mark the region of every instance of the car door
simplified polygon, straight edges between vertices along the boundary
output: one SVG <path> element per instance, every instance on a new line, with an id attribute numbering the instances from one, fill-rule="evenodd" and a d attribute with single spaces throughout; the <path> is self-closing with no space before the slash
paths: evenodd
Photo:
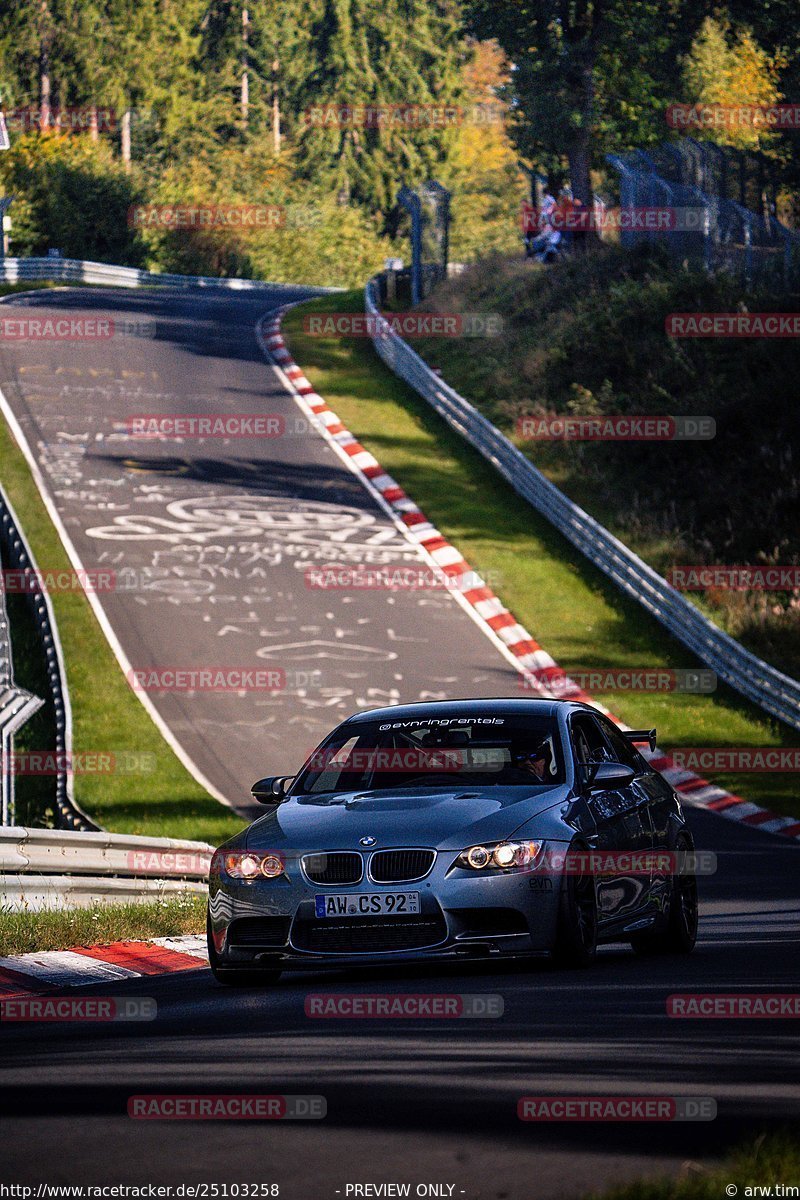
<path id="1" fill-rule="evenodd" d="M 636 778 L 629 786 L 586 792 L 586 799 L 596 827 L 592 848 L 607 854 L 642 855 L 651 850 L 653 842 L 651 822 L 648 809 L 649 797 L 647 790 L 639 787 Z M 607 873 L 599 873 L 597 881 L 597 895 L 600 920 L 607 926 L 626 926 L 640 917 L 644 918 L 650 903 L 650 874 L 634 868 L 626 869 L 624 862 L 614 861 Z M 598 719 L 592 713 L 578 713 L 571 718 L 570 733 L 578 774 L 588 782 L 593 764 L 620 760 Z"/>
<path id="2" fill-rule="evenodd" d="M 648 812 L 652 836 L 652 848 L 657 851 L 669 851 L 673 849 L 670 834 L 676 811 L 676 803 L 673 788 L 650 765 L 643 755 L 623 737 L 619 730 L 606 718 L 602 716 L 597 718 L 612 747 L 612 751 L 620 756 L 618 760 L 632 766 L 638 772 L 632 786 L 640 794 Z M 653 867 L 650 874 L 650 904 L 654 911 L 664 906 L 668 901 L 672 888 L 672 869 L 670 858 L 655 853 L 652 857 Z"/>

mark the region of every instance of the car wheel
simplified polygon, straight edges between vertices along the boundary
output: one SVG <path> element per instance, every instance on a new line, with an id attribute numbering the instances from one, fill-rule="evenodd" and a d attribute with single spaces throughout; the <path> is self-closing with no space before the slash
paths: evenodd
<path id="1" fill-rule="evenodd" d="M 661 928 L 633 939 L 631 943 L 635 952 L 642 955 L 665 954 L 687 954 L 692 952 L 696 943 L 699 917 L 698 892 L 696 875 L 693 871 L 685 874 L 674 874 L 668 919 Z M 676 852 L 691 852 L 693 846 L 688 838 L 680 838 L 676 846 Z"/>
<path id="2" fill-rule="evenodd" d="M 209 964 L 215 980 L 222 985 L 237 987 L 263 987 L 275 984 L 279 979 L 282 972 L 278 969 L 227 968 L 219 966 L 219 957 L 216 950 L 211 932 L 210 917 L 207 913 L 207 941 Z"/>
<path id="3" fill-rule="evenodd" d="M 562 881 L 556 942 L 553 953 L 554 960 L 562 967 L 585 968 L 592 964 L 596 956 L 598 937 L 598 911 L 595 881 L 593 875 L 577 875 L 567 874 L 562 877 Z M 571 850 L 582 850 L 584 847 L 572 847 Z"/>

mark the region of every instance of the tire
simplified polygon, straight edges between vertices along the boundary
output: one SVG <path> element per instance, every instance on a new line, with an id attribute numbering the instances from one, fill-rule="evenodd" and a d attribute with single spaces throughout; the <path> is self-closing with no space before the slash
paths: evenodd
<path id="1" fill-rule="evenodd" d="M 563 875 L 559 907 L 557 935 L 553 953 L 554 962 L 563 967 L 583 969 L 589 967 L 596 958 L 598 939 L 598 911 L 595 881 L 592 875 L 568 875 Z M 584 847 L 573 846 L 571 850 L 583 851 Z"/>
<path id="2" fill-rule="evenodd" d="M 698 893 L 696 875 L 692 874 L 674 874 L 668 918 L 661 928 L 632 939 L 631 944 L 637 955 L 690 954 L 696 945 L 698 922 Z M 690 852 L 694 846 L 686 836 L 679 838 L 675 852 Z"/>
<path id="3" fill-rule="evenodd" d="M 207 913 L 207 941 L 209 964 L 213 975 L 216 981 L 224 986 L 239 987 L 264 987 L 276 984 L 280 978 L 282 972 L 278 969 L 228 968 L 219 966 L 219 958 L 213 940 L 210 923 L 210 917 Z"/>

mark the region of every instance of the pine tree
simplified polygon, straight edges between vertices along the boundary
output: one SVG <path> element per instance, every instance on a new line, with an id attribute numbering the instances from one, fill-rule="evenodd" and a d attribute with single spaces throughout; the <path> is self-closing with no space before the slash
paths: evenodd
<path id="1" fill-rule="evenodd" d="M 437 167 L 445 160 L 449 141 L 444 108 L 459 100 L 459 64 L 462 48 L 457 6 L 449 0 L 323 0 L 323 10 L 311 33 L 317 61 L 302 89 L 305 127 L 300 131 L 298 163 L 304 175 L 326 183 L 343 204 L 353 201 L 378 210 L 388 221 L 402 182 L 415 185 L 436 174 Z M 354 109 L 356 114 L 368 107 L 375 113 L 370 123 L 357 115 L 342 122 L 328 117 L 339 107 Z M 410 119 L 405 125 L 398 118 L 403 108 Z"/>

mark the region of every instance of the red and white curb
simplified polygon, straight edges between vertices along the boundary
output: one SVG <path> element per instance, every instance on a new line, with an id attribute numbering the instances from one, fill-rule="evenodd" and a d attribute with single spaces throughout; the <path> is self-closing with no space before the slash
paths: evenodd
<path id="1" fill-rule="evenodd" d="M 355 437 L 314 388 L 290 354 L 280 328 L 286 306 L 263 320 L 256 332 L 263 352 L 273 360 L 288 391 L 344 462 L 378 500 L 410 540 L 432 564 L 450 578 L 454 596 L 526 680 L 526 688 L 544 698 L 555 698 L 546 686 L 546 678 L 559 678 L 558 697 L 584 702 L 601 711 L 622 727 L 622 721 L 568 678 L 555 661 L 526 630 L 458 551 L 433 525 L 403 489 Z M 672 759 L 657 751 L 646 756 L 688 804 L 700 806 L 746 825 L 800 841 L 800 819 L 781 816 L 730 793 L 674 763 Z"/>
<path id="2" fill-rule="evenodd" d="M 144 941 L 122 941 L 108 945 L 59 951 L 45 951 L 0 958 L 0 1001 L 27 995 L 39 995 L 66 988 L 100 984 L 113 984 L 128 979 L 200 969 L 208 966 L 206 939 L 200 936 L 188 935 Z"/>

